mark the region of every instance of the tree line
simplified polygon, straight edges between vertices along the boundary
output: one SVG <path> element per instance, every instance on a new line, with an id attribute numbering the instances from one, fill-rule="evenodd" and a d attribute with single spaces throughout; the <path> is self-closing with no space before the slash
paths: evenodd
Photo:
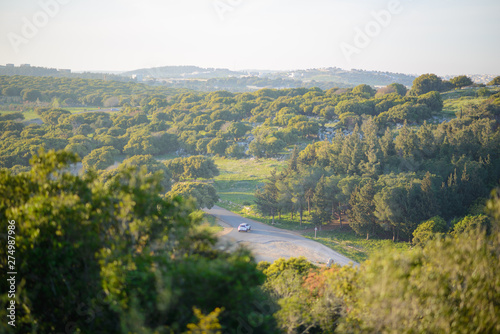
<path id="1" fill-rule="evenodd" d="M 305 211 L 309 214 L 313 223 L 320 225 L 338 219 L 342 226 L 342 217 L 347 214 L 352 228 L 360 235 L 384 235 L 390 231 L 394 240 L 400 238 L 411 241 L 413 233 L 419 224 L 437 215 L 449 222 L 464 215 L 477 213 L 491 189 L 498 185 L 498 176 L 500 172 L 500 134 L 498 127 L 499 105 L 489 99 L 479 105 L 470 105 L 464 108 L 458 118 L 437 125 L 425 122 L 417 127 L 405 123 L 399 128 L 385 128 L 380 126 L 376 117 L 366 117 L 360 127 L 356 125 L 351 133 L 338 132 L 331 141 L 322 141 L 311 144 L 301 151 L 295 148 L 290 157 L 287 168 L 280 172 L 273 172 L 263 186 L 255 194 L 257 207 L 261 213 L 273 218 L 283 213 L 298 214 L 300 225 Z"/>

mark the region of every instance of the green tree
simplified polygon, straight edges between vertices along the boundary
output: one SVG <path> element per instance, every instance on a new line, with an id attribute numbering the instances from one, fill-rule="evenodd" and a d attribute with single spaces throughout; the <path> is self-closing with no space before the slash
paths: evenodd
<path id="1" fill-rule="evenodd" d="M 235 158 L 240 159 L 244 157 L 245 155 L 245 150 L 246 152 L 245 146 L 240 145 L 237 143 L 233 143 L 233 144 L 229 146 L 226 150 L 225 154 L 226 156 Z"/>
<path id="2" fill-rule="evenodd" d="M 455 224 L 451 233 L 452 235 L 457 236 L 461 234 L 468 234 L 477 230 L 481 230 L 488 234 L 491 233 L 491 229 L 492 225 L 489 217 L 483 214 L 479 215 L 473 216 L 470 215 L 466 216 Z"/>
<path id="3" fill-rule="evenodd" d="M 124 146 L 123 151 L 127 156 L 142 155 L 147 154 L 156 155 L 160 152 L 158 148 L 154 144 L 152 136 L 146 133 L 136 132 L 131 135 L 128 143 Z"/>
<path id="4" fill-rule="evenodd" d="M 243 137 L 246 133 L 252 129 L 251 127 L 243 123 L 239 122 L 232 122 L 228 127 L 226 130 L 227 134 L 229 134 L 233 139 L 238 140 Z"/>
<path id="5" fill-rule="evenodd" d="M 492 86 L 495 85 L 500 85 L 500 76 L 498 76 L 496 77 L 489 82 L 488 85 Z M 4 95 L 6 95 L 5 93 Z"/>
<path id="6" fill-rule="evenodd" d="M 271 173 L 270 177 L 268 177 L 262 188 L 256 190 L 255 195 L 254 193 L 256 206 L 262 215 L 272 216 L 272 224 L 274 224 L 275 215 L 277 211 L 278 207 L 278 191 L 277 184 L 279 180 L 274 169 Z"/>
<path id="7" fill-rule="evenodd" d="M 39 109 L 35 112 L 40 115 L 44 123 L 46 123 L 52 126 L 55 126 L 59 124 L 59 121 L 63 115 L 70 115 L 71 113 L 72 112 L 66 110 L 60 109 Z"/>
<path id="8" fill-rule="evenodd" d="M 469 86 L 473 85 L 473 82 L 471 78 L 464 75 L 462 75 L 453 78 L 449 80 L 451 84 L 453 84 L 456 88 L 460 88 L 465 86 Z"/>
<path id="9" fill-rule="evenodd" d="M 408 90 L 404 85 L 397 83 L 393 83 L 388 86 L 394 89 L 397 94 L 401 96 L 405 96 Z"/>
<path id="10" fill-rule="evenodd" d="M 207 153 L 222 156 L 224 155 L 228 145 L 226 140 L 218 137 L 213 139 L 208 143 L 207 148 Z"/>
<path id="11" fill-rule="evenodd" d="M 106 184 L 110 184 L 120 182 L 119 178 L 128 170 L 133 169 L 141 170 L 147 178 L 153 178 L 156 174 L 161 181 L 159 183 L 161 187 L 161 193 L 167 192 L 171 189 L 172 179 L 172 174 L 165 165 L 157 160 L 151 155 L 137 155 L 126 159 L 118 165 L 118 167 L 109 171 L 105 171 L 101 173 L 100 178 Z"/>
<path id="12" fill-rule="evenodd" d="M 359 235 L 366 235 L 366 239 L 369 239 L 370 235 L 374 235 L 378 225 L 378 221 L 375 215 L 375 207 L 374 198 L 376 191 L 373 181 L 370 181 L 360 188 L 357 188 L 351 195 L 349 203 L 350 207 L 348 213 L 350 220 L 349 226 Z"/>
<path id="13" fill-rule="evenodd" d="M 37 102 L 35 101 L 40 100 L 42 99 L 42 95 L 40 91 L 35 89 L 24 89 L 22 93 L 22 97 L 24 101 Z"/>
<path id="14" fill-rule="evenodd" d="M 355 286 L 355 269 L 348 267 L 317 268 L 302 258 L 279 259 L 272 264 L 261 264 L 267 277 L 264 287 L 281 307 L 275 314 L 278 324 L 283 332 L 292 333 L 334 333 L 342 316 L 347 313 L 347 302 L 352 294 L 350 290 Z"/>
<path id="15" fill-rule="evenodd" d="M 342 332 L 375 333 L 492 333 L 500 331 L 500 325 L 498 321 L 500 292 L 500 267 L 498 263 L 498 254 L 500 250 L 500 236 L 498 232 L 493 236 L 487 237 L 484 232 L 476 231 L 469 235 L 460 235 L 455 238 L 438 239 L 429 241 L 423 248 L 417 247 L 408 252 L 388 251 L 377 254 L 361 269 L 361 275 L 355 300 L 343 325 Z"/>
<path id="16" fill-rule="evenodd" d="M 93 169 L 98 170 L 103 170 L 115 163 L 115 159 L 119 152 L 111 146 L 104 146 L 106 147 L 98 148 L 93 150 L 83 159 L 82 163 L 85 170 Z"/>
<path id="17" fill-rule="evenodd" d="M 170 192 L 166 194 L 166 198 L 173 198 L 179 196 L 188 199 L 190 198 L 195 200 L 197 208 L 206 208 L 210 209 L 218 202 L 219 198 L 214 187 L 211 184 L 195 182 L 185 182 L 183 183 L 176 183 L 172 188 Z"/>
<path id="18" fill-rule="evenodd" d="M 442 87 L 442 79 L 434 74 L 425 74 L 418 77 L 413 81 L 413 85 L 410 92 L 410 95 L 415 96 L 421 95 L 433 91 L 441 91 Z"/>
<path id="19" fill-rule="evenodd" d="M 414 245 L 424 245 L 430 240 L 434 239 L 436 236 L 441 235 L 447 232 L 447 225 L 445 221 L 440 217 L 436 216 L 422 223 L 417 227 L 413 233 L 413 239 L 412 241 Z"/>
<path id="20" fill-rule="evenodd" d="M 417 99 L 417 104 L 423 104 L 427 106 L 431 111 L 439 112 L 442 111 L 444 103 L 440 93 L 436 91 L 432 91 L 425 94 L 420 95 Z M 423 117 L 428 117 L 431 115 L 426 113 L 425 113 L 421 113 L 420 117 L 425 118 Z"/>
<path id="21" fill-rule="evenodd" d="M 324 223 L 330 222 L 332 218 L 331 206 L 331 202 L 328 197 L 328 192 L 326 178 L 322 176 L 315 187 L 313 199 L 313 212 L 312 219 L 313 223 L 320 226 Z"/>
<path id="22" fill-rule="evenodd" d="M 219 175 L 219 171 L 213 160 L 209 158 L 202 156 L 193 156 L 186 158 L 176 158 L 165 162 L 165 166 L 171 171 L 172 175 L 175 180 L 188 179 L 193 179 L 204 178 L 208 179 Z"/>
<path id="23" fill-rule="evenodd" d="M 9 86 L 2 89 L 2 95 L 12 97 L 19 97 L 23 89 L 15 86 Z"/>
<path id="24" fill-rule="evenodd" d="M 404 188 L 400 185 L 395 186 L 387 186 L 384 188 L 374 196 L 375 210 L 375 214 L 383 228 L 391 229 L 393 234 L 393 241 L 399 240 L 399 233 L 405 224 L 405 219 L 402 202 L 406 197 L 404 193 Z"/>
<path id="25" fill-rule="evenodd" d="M 370 86 L 365 84 L 361 84 L 353 88 L 352 93 L 355 94 L 364 95 L 368 97 L 373 97 L 377 91 L 374 89 Z"/>
<path id="26" fill-rule="evenodd" d="M 78 135 L 81 135 L 86 136 L 94 132 L 94 129 L 88 124 L 81 124 L 76 131 L 77 136 Z"/>

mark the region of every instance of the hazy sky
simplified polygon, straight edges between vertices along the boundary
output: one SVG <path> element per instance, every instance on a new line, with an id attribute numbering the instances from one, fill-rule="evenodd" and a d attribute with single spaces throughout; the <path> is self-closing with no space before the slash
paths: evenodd
<path id="1" fill-rule="evenodd" d="M 169 65 L 191 65 L 237 69 L 272 69 L 276 70 L 333 67 L 388 71 L 414 74 L 435 73 L 439 75 L 452 74 L 500 74 L 500 0 L 494 0 L 228 0 L 0 0 L 0 64 L 13 63 L 80 70 L 108 70 L 119 71 Z"/>

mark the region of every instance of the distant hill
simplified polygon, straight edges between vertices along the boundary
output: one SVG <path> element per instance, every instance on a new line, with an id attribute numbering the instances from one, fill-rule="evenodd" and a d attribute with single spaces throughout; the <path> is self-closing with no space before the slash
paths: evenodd
<path id="1" fill-rule="evenodd" d="M 253 91 L 263 88 L 269 88 L 280 89 L 284 88 L 317 87 L 326 90 L 334 87 L 343 88 L 353 87 L 362 84 L 366 84 L 376 87 L 382 87 L 394 83 L 398 83 L 411 87 L 416 76 L 408 74 L 354 69 L 348 70 L 334 67 L 285 71 L 259 70 L 250 70 L 234 71 L 222 68 L 204 68 L 196 66 L 168 66 L 138 69 L 117 74 L 84 72 L 85 73 L 71 73 L 71 70 L 40 67 L 27 65 L 11 66 L 0 66 L 0 75 L 42 76 L 113 80 L 118 81 L 134 81 L 157 85 L 163 85 L 173 88 L 181 88 L 202 91 L 209 91 L 226 90 L 234 92 L 242 92 Z M 494 75 L 468 75 L 476 83 L 487 83 L 493 79 Z M 443 79 L 448 80 L 455 76 L 443 76 Z"/>
<path id="2" fill-rule="evenodd" d="M 228 69 L 202 68 L 195 66 L 165 66 L 124 72 L 120 75 L 131 77 L 136 77 L 140 80 L 154 80 L 163 81 L 173 87 L 181 87 L 207 91 L 222 89 L 237 91 L 249 91 L 261 88 L 281 88 L 318 87 L 325 89 L 336 87 L 353 87 L 360 84 L 368 84 L 374 86 L 385 86 L 395 82 L 411 86 L 415 76 L 396 73 L 358 70 L 345 70 L 338 68 L 330 68 L 284 71 L 261 71 L 257 70 L 239 71 L 232 71 Z"/>
<path id="3" fill-rule="evenodd" d="M 207 68 L 202 68 L 194 66 L 166 66 L 162 67 L 158 67 L 134 70 L 122 73 L 123 76 L 128 76 L 139 75 L 145 77 L 149 77 L 157 79 L 162 78 L 192 78 L 205 79 L 216 78 L 237 77 L 245 75 L 248 73 L 232 71 L 227 69 Z"/>
<path id="4" fill-rule="evenodd" d="M 366 84 L 374 86 L 386 86 L 392 83 L 399 83 L 407 86 L 411 86 L 416 76 L 398 73 L 358 70 L 346 70 L 334 67 L 332 68 L 309 69 L 305 70 L 297 70 L 286 72 L 276 72 L 270 76 L 276 75 L 281 77 L 285 76 L 291 78 L 302 81 L 307 82 L 312 80 L 322 82 L 336 82 L 348 85 L 355 86 L 361 84 Z"/>
<path id="5" fill-rule="evenodd" d="M 126 82 L 129 81 L 133 81 L 128 77 L 126 77 L 114 74 L 106 73 L 94 73 L 90 72 L 76 73 L 72 73 L 70 69 L 61 69 L 42 67 L 32 66 L 28 65 L 14 66 L 4 66 L 0 65 L 0 75 L 12 76 L 17 75 L 21 76 L 44 77 L 63 77 L 70 78 L 93 79 L 110 80 Z"/>

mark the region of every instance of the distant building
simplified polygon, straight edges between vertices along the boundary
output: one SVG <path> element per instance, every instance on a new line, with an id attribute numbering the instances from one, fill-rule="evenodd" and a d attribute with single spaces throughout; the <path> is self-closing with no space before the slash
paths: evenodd
<path id="1" fill-rule="evenodd" d="M 29 64 L 21 64 L 20 67 L 24 67 L 28 68 L 32 66 Z"/>
<path id="2" fill-rule="evenodd" d="M 6 64 L 6 67 L 9 68 L 14 68 L 14 64 Z"/>
<path id="3" fill-rule="evenodd" d="M 139 74 L 133 74 L 135 75 L 131 75 L 131 79 L 138 81 L 138 82 L 143 81 L 143 75 Z"/>

